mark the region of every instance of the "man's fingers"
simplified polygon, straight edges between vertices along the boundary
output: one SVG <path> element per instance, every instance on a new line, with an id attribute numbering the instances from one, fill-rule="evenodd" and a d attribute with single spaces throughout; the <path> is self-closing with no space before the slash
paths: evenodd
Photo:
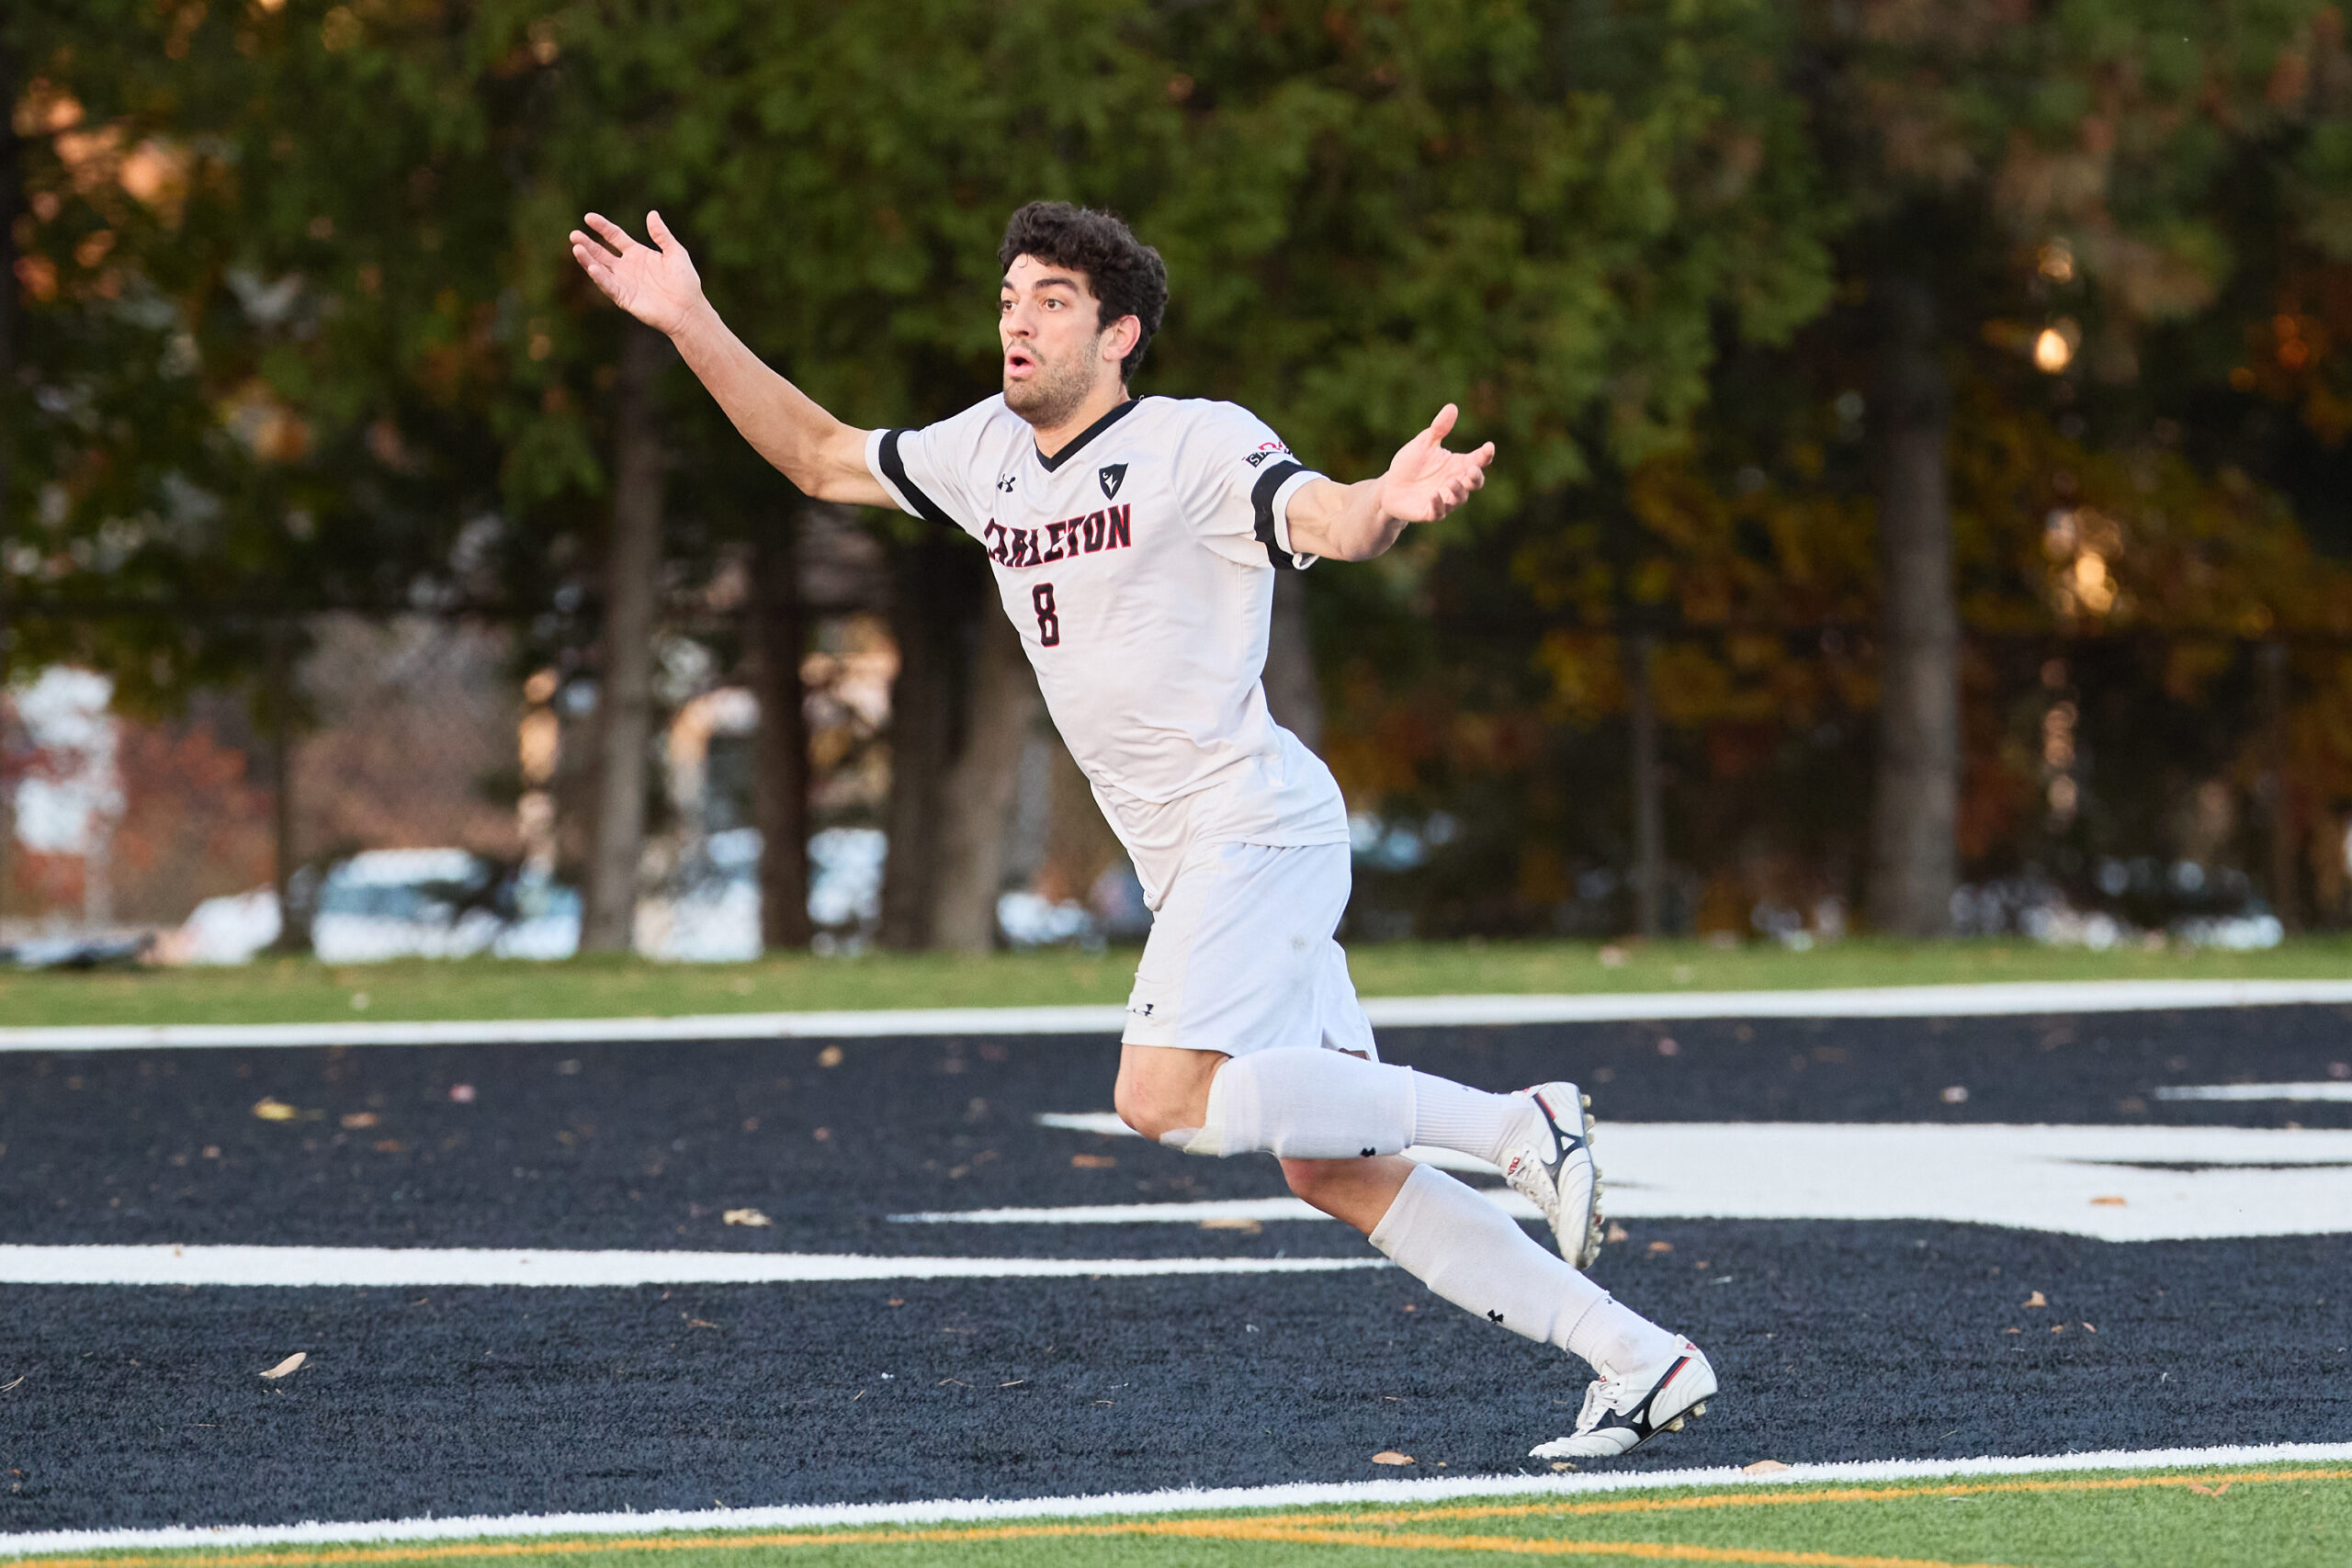
<path id="1" fill-rule="evenodd" d="M 592 212 L 585 216 L 584 222 L 616 253 L 625 254 L 637 243 L 624 230 L 601 215 Z"/>
<path id="2" fill-rule="evenodd" d="M 649 234 L 657 247 L 666 252 L 674 242 L 674 237 L 657 210 L 648 210 L 647 220 Z"/>
<path id="3" fill-rule="evenodd" d="M 1458 410 L 1455 404 L 1449 402 L 1440 410 L 1428 430 L 1428 435 L 1433 444 L 1442 442 L 1453 427 L 1458 416 Z"/>

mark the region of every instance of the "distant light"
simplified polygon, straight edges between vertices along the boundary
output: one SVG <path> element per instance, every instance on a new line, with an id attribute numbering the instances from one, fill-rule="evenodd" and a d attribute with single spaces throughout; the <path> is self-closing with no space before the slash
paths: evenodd
<path id="1" fill-rule="evenodd" d="M 2055 327 L 2044 329 L 2035 339 L 2032 353 L 2033 361 L 2038 368 L 2048 374 L 2056 374 L 2066 368 L 2074 355 L 2075 350 L 2066 334 Z"/>
<path id="2" fill-rule="evenodd" d="M 2075 269 L 2075 259 L 2069 243 L 2061 239 L 2051 242 L 2041 250 L 2038 259 L 2038 269 L 2043 277 L 2061 284 L 2072 281 Z"/>

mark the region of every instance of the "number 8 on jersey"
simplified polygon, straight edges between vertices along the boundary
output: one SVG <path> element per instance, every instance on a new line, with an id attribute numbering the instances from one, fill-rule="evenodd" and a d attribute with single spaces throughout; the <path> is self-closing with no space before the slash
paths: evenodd
<path id="1" fill-rule="evenodd" d="M 1040 645 L 1047 648 L 1057 647 L 1060 640 L 1060 625 L 1057 609 L 1053 586 L 1050 582 L 1040 582 L 1033 588 L 1031 596 L 1037 621 Z"/>

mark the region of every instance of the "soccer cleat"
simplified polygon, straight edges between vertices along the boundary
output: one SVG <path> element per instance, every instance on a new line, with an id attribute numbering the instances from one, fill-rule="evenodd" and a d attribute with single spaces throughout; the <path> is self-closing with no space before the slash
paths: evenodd
<path id="1" fill-rule="evenodd" d="M 1706 1401 L 1717 1392 L 1717 1380 L 1705 1357 L 1686 1337 L 1667 1359 L 1622 1376 L 1598 1378 L 1589 1386 L 1573 1434 L 1532 1449 L 1530 1456 L 1545 1459 L 1612 1458 L 1628 1453 L 1661 1432 L 1677 1431 L 1707 1410 Z"/>
<path id="2" fill-rule="evenodd" d="M 1579 1270 L 1588 1269 L 1599 1254 L 1605 1227 L 1600 1207 L 1600 1179 L 1591 1150 L 1592 1128 L 1588 1110 L 1590 1100 L 1571 1082 L 1552 1082 L 1520 1091 L 1537 1110 L 1539 1127 L 1532 1139 L 1509 1151 L 1500 1164 L 1503 1176 L 1511 1188 L 1535 1204 L 1551 1225 L 1562 1256 Z"/>

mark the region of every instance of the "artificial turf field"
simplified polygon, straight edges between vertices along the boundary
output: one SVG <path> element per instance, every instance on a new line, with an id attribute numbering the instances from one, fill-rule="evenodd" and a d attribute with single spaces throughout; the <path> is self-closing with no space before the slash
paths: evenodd
<path id="1" fill-rule="evenodd" d="M 550 1556 L 986 1562 L 1419 1562 L 1436 1552 L 1788 1563 L 2352 1563 L 2352 1018 L 2332 1005 L 2057 1016 L 1740 1018 L 1384 1031 L 1388 1056 L 1495 1089 L 1569 1071 L 1594 1088 L 1625 1229 L 1595 1269 L 1611 1291 L 1707 1346 L 1726 1386 L 1706 1420 L 1619 1463 L 1556 1475 L 1525 1451 L 1571 1421 L 1582 1379 L 1556 1355 L 1445 1308 L 1340 1226 L 1284 1213 L 1271 1161 L 1197 1161 L 1100 1129 L 1115 1048 L 1089 1035 L 421 1044 L 0 1051 L 0 1557 L 51 1558 L 212 1537 L 190 1562 L 356 1562 Z M 1792 1160 L 1836 1134 L 1894 1123 L 1923 1163 L 1940 1139 L 1991 1134 L 1982 1179 L 2052 1194 L 2021 1222 L 1713 1207 L 1655 1183 L 1764 1124 Z M 1216 1499 L 1278 1510 L 1136 1518 L 1175 1489 L 1308 1488 Z M 2141 1476 L 2115 1453 L 2310 1444 L 2299 1454 L 2188 1453 Z M 2237 1082 L 2304 1097 L 2168 1100 L 2167 1089 Z M 1801 1467 L 1778 1481 L 1708 1488 L 1761 1459 Z M 541 1285 L 530 1270 L 586 1258 L 622 1261 Z M 1971 1461 L 1990 1454 L 2044 1470 L 1997 1475 Z"/>

